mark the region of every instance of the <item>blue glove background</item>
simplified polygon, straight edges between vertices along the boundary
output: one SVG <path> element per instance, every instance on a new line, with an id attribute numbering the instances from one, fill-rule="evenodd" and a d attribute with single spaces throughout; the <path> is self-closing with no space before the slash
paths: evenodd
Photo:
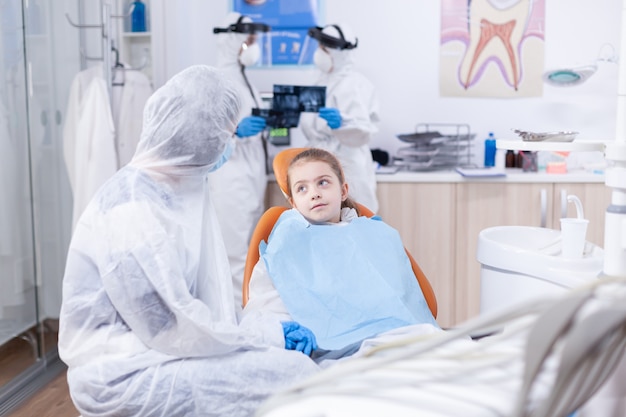
<path id="1" fill-rule="evenodd" d="M 332 108 L 323 107 L 319 109 L 319 116 L 328 122 L 328 126 L 332 129 L 336 129 L 341 126 L 342 118 L 338 109 Z"/>
<path id="2" fill-rule="evenodd" d="M 285 349 L 292 350 L 296 350 L 302 352 L 308 356 L 310 356 L 311 352 L 318 348 L 315 336 L 312 331 L 296 322 L 292 321 L 287 322 L 281 322 L 283 329 L 285 340 Z"/>
<path id="3" fill-rule="evenodd" d="M 248 116 L 241 120 L 237 127 L 236 134 L 240 138 L 252 136 L 256 135 L 262 131 L 266 126 L 266 121 L 263 117 L 257 116 Z"/>

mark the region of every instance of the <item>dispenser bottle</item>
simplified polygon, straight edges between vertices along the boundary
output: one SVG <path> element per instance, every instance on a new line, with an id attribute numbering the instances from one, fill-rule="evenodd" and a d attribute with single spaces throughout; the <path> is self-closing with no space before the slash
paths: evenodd
<path id="1" fill-rule="evenodd" d="M 491 167 L 495 166 L 496 145 L 496 141 L 493 132 L 489 132 L 489 136 L 485 141 L 484 165 L 486 167 Z"/>
<path id="2" fill-rule="evenodd" d="M 137 0 L 132 3 L 133 9 L 131 15 L 131 32 L 146 32 L 146 21 L 145 4 L 141 0 Z"/>

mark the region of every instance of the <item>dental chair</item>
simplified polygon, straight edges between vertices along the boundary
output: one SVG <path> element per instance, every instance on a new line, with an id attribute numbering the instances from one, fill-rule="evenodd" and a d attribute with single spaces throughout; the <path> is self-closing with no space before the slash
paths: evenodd
<path id="1" fill-rule="evenodd" d="M 290 208 L 281 206 L 276 206 L 268 208 L 258 222 L 252 235 L 249 245 L 244 271 L 242 294 L 243 307 L 247 304 L 249 297 L 249 284 L 253 269 L 259 259 L 259 245 L 262 240 L 266 242 L 277 220 L 283 212 Z M 273 168 L 276 180 L 285 198 L 288 194 L 287 171 L 291 161 L 294 157 L 306 148 L 289 148 L 278 153 L 273 160 Z M 437 315 L 437 304 L 436 297 L 431 285 L 421 269 L 413 257 L 405 248 L 408 257 L 411 263 L 412 268 L 429 308 L 436 320 Z M 373 217 L 374 213 L 366 207 L 356 202 L 359 216 Z"/>

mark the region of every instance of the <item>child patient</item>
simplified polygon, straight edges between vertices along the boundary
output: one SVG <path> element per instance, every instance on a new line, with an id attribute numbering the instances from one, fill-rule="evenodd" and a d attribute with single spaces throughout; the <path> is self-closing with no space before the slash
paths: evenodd
<path id="1" fill-rule="evenodd" d="M 275 313 L 281 321 L 293 320 L 310 329 L 316 337 L 319 349 L 312 357 L 320 359 L 334 359 L 352 354 L 358 350 L 363 341 L 406 326 L 421 325 L 422 331 L 429 332 L 439 329 L 418 284 L 398 232 L 377 218 L 359 217 L 355 203 L 348 196 L 348 187 L 338 161 L 330 152 L 310 147 L 294 157 L 287 170 L 288 199 L 293 208 L 284 212 L 277 221 L 266 243 L 260 245 L 260 258 L 252 273 L 249 290 L 250 298 L 243 311 L 244 315 L 256 312 Z"/>

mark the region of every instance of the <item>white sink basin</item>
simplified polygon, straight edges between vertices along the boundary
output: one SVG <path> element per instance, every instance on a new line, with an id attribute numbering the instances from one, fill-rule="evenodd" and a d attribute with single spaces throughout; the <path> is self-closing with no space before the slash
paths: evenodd
<path id="1" fill-rule="evenodd" d="M 603 267 L 603 249 L 587 241 L 584 256 L 579 259 L 568 259 L 560 256 L 560 230 L 523 226 L 499 226 L 482 230 L 478 236 L 477 259 L 481 264 L 481 312 L 542 296 L 557 294 L 596 279 Z"/>
<path id="2" fill-rule="evenodd" d="M 590 275 L 596 276 L 601 272 L 603 264 L 603 250 L 590 242 L 586 242 L 584 256 L 579 259 L 567 259 L 560 256 L 560 230 L 525 226 L 499 226 L 482 230 L 479 235 L 477 254 L 477 259 L 481 264 L 501 269 L 518 272 L 539 277 L 560 283 L 561 279 L 567 280 L 562 285 L 572 286 L 572 280 L 579 279 L 586 281 Z"/>

